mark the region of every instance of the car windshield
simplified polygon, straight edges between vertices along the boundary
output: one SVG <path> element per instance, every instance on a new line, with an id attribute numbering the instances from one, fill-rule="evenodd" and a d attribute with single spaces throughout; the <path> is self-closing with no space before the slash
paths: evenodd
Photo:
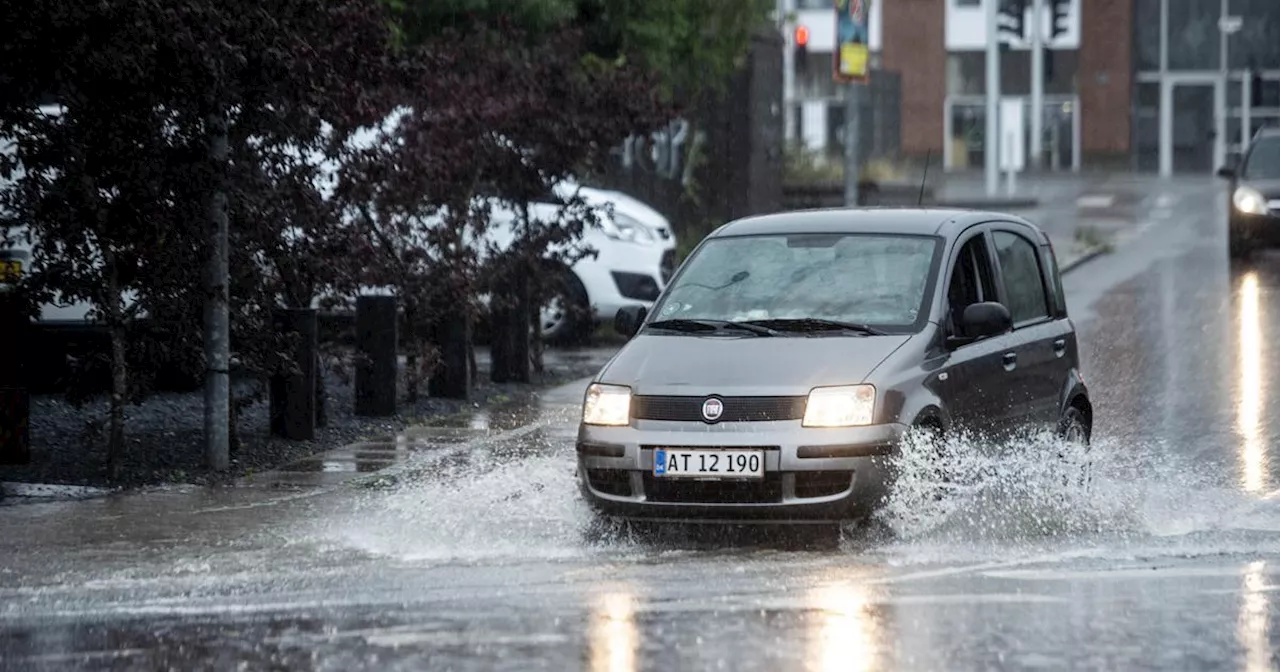
<path id="1" fill-rule="evenodd" d="M 808 320 L 827 320 L 899 330 L 914 326 L 925 308 L 925 296 L 939 241 L 934 237 L 901 235 L 831 234 L 793 234 L 730 237 L 708 240 L 687 262 L 656 307 L 652 324 L 672 320 L 729 321 L 734 322 Z"/>
<path id="2" fill-rule="evenodd" d="M 1267 180 L 1280 179 L 1280 138 L 1269 138 L 1257 142 L 1249 154 L 1241 177 L 1255 180 L 1262 179 Z"/>

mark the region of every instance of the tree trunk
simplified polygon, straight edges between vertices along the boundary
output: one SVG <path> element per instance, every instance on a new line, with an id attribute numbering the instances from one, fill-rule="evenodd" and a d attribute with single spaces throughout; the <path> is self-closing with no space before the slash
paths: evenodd
<path id="1" fill-rule="evenodd" d="M 416 301 L 405 299 L 404 306 L 406 357 L 406 399 L 411 404 L 417 403 L 419 397 L 420 369 L 420 349 L 422 345 L 418 336 L 418 309 Z"/>
<path id="2" fill-rule="evenodd" d="M 516 360 L 515 336 L 523 325 L 519 323 L 518 303 L 513 295 L 516 284 L 509 266 L 498 270 L 495 280 L 493 296 L 490 306 L 491 325 L 490 352 L 490 378 L 492 382 L 503 383 L 518 380 L 519 364 Z"/>
<path id="3" fill-rule="evenodd" d="M 115 256 L 108 246 L 104 246 L 103 254 L 107 272 L 108 299 L 105 303 L 107 323 L 109 327 L 111 345 L 111 388 L 109 412 L 109 434 L 107 450 L 107 468 L 109 480 L 118 480 L 125 449 L 124 420 L 124 410 L 128 394 L 128 373 L 126 333 L 124 328 L 118 272 L 115 263 Z"/>
<path id="4" fill-rule="evenodd" d="M 229 228 L 225 187 L 226 165 L 229 153 L 226 115 L 220 111 L 207 117 L 209 138 L 208 159 L 215 178 L 210 190 L 206 210 L 210 240 L 210 254 L 207 261 L 205 282 L 204 331 L 203 337 L 206 363 L 204 426 L 206 460 L 208 467 L 216 471 L 224 471 L 230 467 L 229 452 L 230 391 L 229 386 L 229 240 Z"/>
<path id="5" fill-rule="evenodd" d="M 317 428 L 324 427 L 327 425 L 326 401 L 326 392 L 323 362 L 321 357 L 318 352 L 315 357 L 315 424 Z"/>

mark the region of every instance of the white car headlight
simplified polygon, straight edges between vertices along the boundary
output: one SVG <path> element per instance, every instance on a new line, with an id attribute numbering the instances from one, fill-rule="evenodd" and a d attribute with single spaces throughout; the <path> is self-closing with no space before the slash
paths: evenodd
<path id="1" fill-rule="evenodd" d="M 875 400 L 875 388 L 869 384 L 849 386 L 821 387 L 812 389 L 808 395 L 803 422 L 804 427 L 847 427 L 868 425 L 872 423 Z"/>
<path id="2" fill-rule="evenodd" d="M 623 386 L 594 383 L 588 387 L 585 397 L 582 422 L 589 425 L 614 426 L 624 426 L 630 423 L 630 410 L 631 392 L 630 388 Z"/>
<path id="3" fill-rule="evenodd" d="M 1266 202 L 1261 193 L 1254 189 L 1246 186 L 1241 186 L 1236 189 L 1232 196 L 1232 202 L 1235 208 L 1240 212 L 1247 214 L 1264 215 L 1268 213 L 1268 207 Z"/>
<path id="4" fill-rule="evenodd" d="M 606 217 L 601 220 L 605 234 L 614 239 L 645 244 L 651 244 L 656 241 L 655 235 L 649 227 L 626 215 L 615 212 L 611 219 Z"/>

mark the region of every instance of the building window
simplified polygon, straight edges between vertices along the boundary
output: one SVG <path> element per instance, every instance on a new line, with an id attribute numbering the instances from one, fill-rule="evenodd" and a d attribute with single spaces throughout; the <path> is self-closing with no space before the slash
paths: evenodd
<path id="1" fill-rule="evenodd" d="M 1161 0 L 1136 0 L 1134 10 L 1134 38 L 1133 51 L 1136 71 L 1158 71 L 1160 67 L 1160 52 Z"/>
<path id="2" fill-rule="evenodd" d="M 1228 37 L 1229 66 L 1233 69 L 1249 68 L 1251 64 L 1258 69 L 1280 69 L 1280 39 L 1277 39 L 1277 29 L 1280 25 L 1280 3 L 1275 0 L 1230 0 L 1229 13 L 1242 17 L 1241 29 Z"/>
<path id="3" fill-rule="evenodd" d="M 1218 24 L 1221 14 L 1220 2 L 1206 2 L 1202 0 L 1168 0 L 1168 69 L 1173 70 L 1217 70 L 1220 64 L 1220 31 Z"/>
<path id="4" fill-rule="evenodd" d="M 985 52 L 979 51 L 950 52 L 947 63 L 947 90 L 949 95 L 984 95 L 986 90 Z M 1001 96 L 1030 95 L 1031 53 L 1027 50 L 1013 50 L 1000 54 Z M 1075 92 L 1074 83 L 1078 66 L 1078 50 L 1045 50 L 1046 68 L 1051 68 L 1050 77 L 1046 77 L 1044 87 L 1045 94 L 1071 94 Z"/>

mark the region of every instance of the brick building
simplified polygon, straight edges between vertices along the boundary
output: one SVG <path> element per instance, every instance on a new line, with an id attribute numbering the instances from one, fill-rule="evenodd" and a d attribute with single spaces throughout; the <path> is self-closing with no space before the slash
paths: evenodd
<path id="1" fill-rule="evenodd" d="M 1065 32 L 1049 45 L 1052 72 L 1044 87 L 1043 144 L 1047 166 L 1058 171 L 1105 166 L 1149 172 L 1209 172 L 1230 159 L 1259 124 L 1280 121 L 1280 0 L 1070 0 Z M 901 149 L 906 155 L 940 154 L 949 170 L 982 167 L 985 126 L 985 71 L 986 23 L 981 0 L 873 0 L 870 19 L 873 64 L 901 75 Z M 787 51 L 787 135 L 816 149 L 838 146 L 840 93 L 829 79 L 834 21 L 831 0 L 781 0 L 780 8 L 791 20 L 787 36 L 792 40 L 795 26 L 805 25 L 811 37 L 806 64 Z M 1027 43 L 1013 40 L 1001 56 L 1001 96 L 1022 98 L 1029 111 L 1031 58 Z M 1049 15 L 1045 11 L 1042 35 L 1048 35 Z M 1253 73 L 1260 75 L 1262 87 L 1251 85 Z"/>

